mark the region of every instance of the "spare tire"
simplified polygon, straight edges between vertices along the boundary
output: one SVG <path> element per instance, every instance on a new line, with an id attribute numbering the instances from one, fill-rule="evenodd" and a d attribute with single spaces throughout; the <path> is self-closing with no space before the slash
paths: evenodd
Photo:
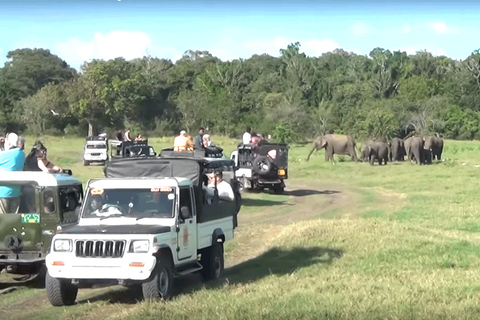
<path id="1" fill-rule="evenodd" d="M 256 173 L 260 175 L 269 173 L 272 167 L 272 164 L 270 160 L 265 156 L 259 156 L 253 160 L 252 170 Z"/>

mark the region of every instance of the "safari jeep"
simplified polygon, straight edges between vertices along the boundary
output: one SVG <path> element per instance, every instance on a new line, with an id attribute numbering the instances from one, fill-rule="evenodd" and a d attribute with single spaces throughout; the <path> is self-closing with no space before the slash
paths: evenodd
<path id="1" fill-rule="evenodd" d="M 284 180 L 288 178 L 288 145 L 283 143 L 271 143 L 264 141 L 258 145 L 246 144 L 240 144 L 237 150 L 233 151 L 230 157 L 234 161 L 237 168 L 236 173 L 236 177 L 240 185 L 241 190 L 250 189 L 271 189 L 276 193 L 283 193 L 285 186 Z"/>
<path id="2" fill-rule="evenodd" d="M 15 187 L 21 189 L 20 204 L 17 211 L 0 215 L 0 270 L 4 269 L 9 273 L 34 277 L 43 272 L 45 257 L 49 249 L 53 235 L 65 226 L 76 222 L 78 214 L 75 210 L 79 207 L 83 196 L 82 183 L 74 177 L 66 174 L 51 174 L 49 173 L 20 171 L 22 172 L 2 172 L 0 176 L 0 187 Z"/>
<path id="3" fill-rule="evenodd" d="M 215 188 L 204 187 L 205 175 L 218 169 L 234 178 L 234 163 L 228 159 L 147 157 L 121 159 L 107 163 L 105 170 L 106 178 L 88 181 L 79 223 L 69 228 L 62 228 L 62 232 L 55 236 L 46 262 L 48 270 L 46 280 L 47 294 L 52 305 L 57 306 L 74 304 L 79 285 L 86 286 L 97 283 L 106 283 L 141 286 L 144 299 L 167 299 L 171 297 L 173 288 L 173 278 L 200 271 L 206 279 L 217 279 L 224 269 L 223 243 L 233 238 L 237 222 L 236 217 L 239 210 L 239 202 L 220 198 Z"/>
<path id="4" fill-rule="evenodd" d="M 108 153 L 107 136 L 93 136 L 86 138 L 86 143 L 84 148 L 83 161 L 84 166 L 88 166 L 93 162 L 98 162 L 104 164 L 108 159 Z"/>
<path id="5" fill-rule="evenodd" d="M 148 144 L 148 140 L 136 141 L 123 141 L 113 140 L 109 142 L 111 146 L 110 159 L 114 160 L 116 159 L 136 157 L 152 157 L 156 156 L 156 152 L 155 152 L 153 147 Z"/>

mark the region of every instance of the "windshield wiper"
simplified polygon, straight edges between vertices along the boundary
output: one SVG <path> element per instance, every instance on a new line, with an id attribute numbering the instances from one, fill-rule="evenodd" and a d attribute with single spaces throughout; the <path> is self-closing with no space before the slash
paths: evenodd
<path id="1" fill-rule="evenodd" d="M 100 220 L 102 220 L 113 217 L 119 217 L 123 216 L 123 214 L 117 213 L 115 214 L 113 214 L 106 216 L 101 217 Z"/>
<path id="2" fill-rule="evenodd" d="M 152 217 L 156 214 L 152 212 L 153 213 L 148 214 L 150 215 L 145 215 L 137 217 L 136 220 L 137 221 L 144 218 Z"/>

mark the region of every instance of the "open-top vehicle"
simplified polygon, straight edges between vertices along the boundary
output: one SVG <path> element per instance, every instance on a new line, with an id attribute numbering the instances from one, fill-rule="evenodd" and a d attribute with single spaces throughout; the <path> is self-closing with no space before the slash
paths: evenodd
<path id="1" fill-rule="evenodd" d="M 20 190 L 20 204 L 17 211 L 0 214 L 0 264 L 0 270 L 5 269 L 7 273 L 29 276 L 33 277 L 43 273 L 45 257 L 50 247 L 51 240 L 54 234 L 66 226 L 76 223 L 78 219 L 78 211 L 83 196 L 82 183 L 74 177 L 67 174 L 53 174 L 41 172 L 23 171 L 19 172 L 3 172 L 0 176 L 0 188 L 15 188 Z"/>
<path id="2" fill-rule="evenodd" d="M 153 147 L 148 144 L 148 140 L 136 141 L 126 141 L 110 140 L 110 159 L 128 158 L 135 157 L 152 157 L 156 156 L 156 152 L 155 152 Z"/>
<path id="3" fill-rule="evenodd" d="M 106 283 L 141 286 L 145 299 L 168 299 L 172 294 L 174 277 L 201 271 L 206 279 L 215 279 L 220 276 L 224 266 L 223 243 L 233 238 L 240 206 L 238 191 L 234 200 L 221 198 L 216 188 L 205 187 L 205 176 L 211 172 L 222 171 L 227 182 L 229 176 L 235 183 L 234 174 L 235 166 L 232 160 L 200 157 L 179 157 L 165 155 L 161 157 L 128 158 L 111 161 L 105 167 L 105 178 L 92 180 L 88 182 L 78 225 L 66 228 L 54 237 L 52 249 L 47 257 L 48 274 L 46 279 L 47 293 L 50 301 L 54 306 L 74 304 L 79 284 Z"/>
<path id="4" fill-rule="evenodd" d="M 284 180 L 288 178 L 288 145 L 284 143 L 271 143 L 264 141 L 258 145 L 246 144 L 239 145 L 237 149 L 231 153 L 231 159 L 235 161 L 237 169 L 235 173 L 236 177 L 240 184 L 242 190 L 247 189 L 271 189 L 276 193 L 283 193 L 285 186 Z"/>

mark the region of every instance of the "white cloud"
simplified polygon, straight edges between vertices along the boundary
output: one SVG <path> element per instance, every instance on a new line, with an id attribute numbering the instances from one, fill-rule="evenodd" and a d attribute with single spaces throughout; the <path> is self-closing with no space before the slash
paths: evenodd
<path id="1" fill-rule="evenodd" d="M 129 60 L 146 55 L 151 50 L 151 42 L 147 34 L 141 32 L 119 31 L 113 31 L 106 34 L 96 33 L 91 41 L 87 42 L 83 42 L 75 38 L 73 38 L 66 42 L 57 45 L 56 50 L 60 56 L 73 66 L 77 67 L 85 61 L 89 61 L 93 59 L 103 59 L 107 60 L 119 57 Z"/>
<path id="2" fill-rule="evenodd" d="M 437 22 L 433 23 L 429 23 L 431 24 L 429 26 L 431 30 L 439 34 L 454 34 L 458 33 L 458 29 L 456 27 L 448 26 L 443 22 Z"/>
<path id="3" fill-rule="evenodd" d="M 362 23 L 357 23 L 352 26 L 352 32 L 353 34 L 358 36 L 367 34 L 368 33 L 370 28 L 366 24 Z"/>
<path id="4" fill-rule="evenodd" d="M 411 32 L 411 28 L 410 24 L 407 23 L 405 24 L 401 27 L 401 33 L 406 34 L 404 33 L 409 33 Z"/>

